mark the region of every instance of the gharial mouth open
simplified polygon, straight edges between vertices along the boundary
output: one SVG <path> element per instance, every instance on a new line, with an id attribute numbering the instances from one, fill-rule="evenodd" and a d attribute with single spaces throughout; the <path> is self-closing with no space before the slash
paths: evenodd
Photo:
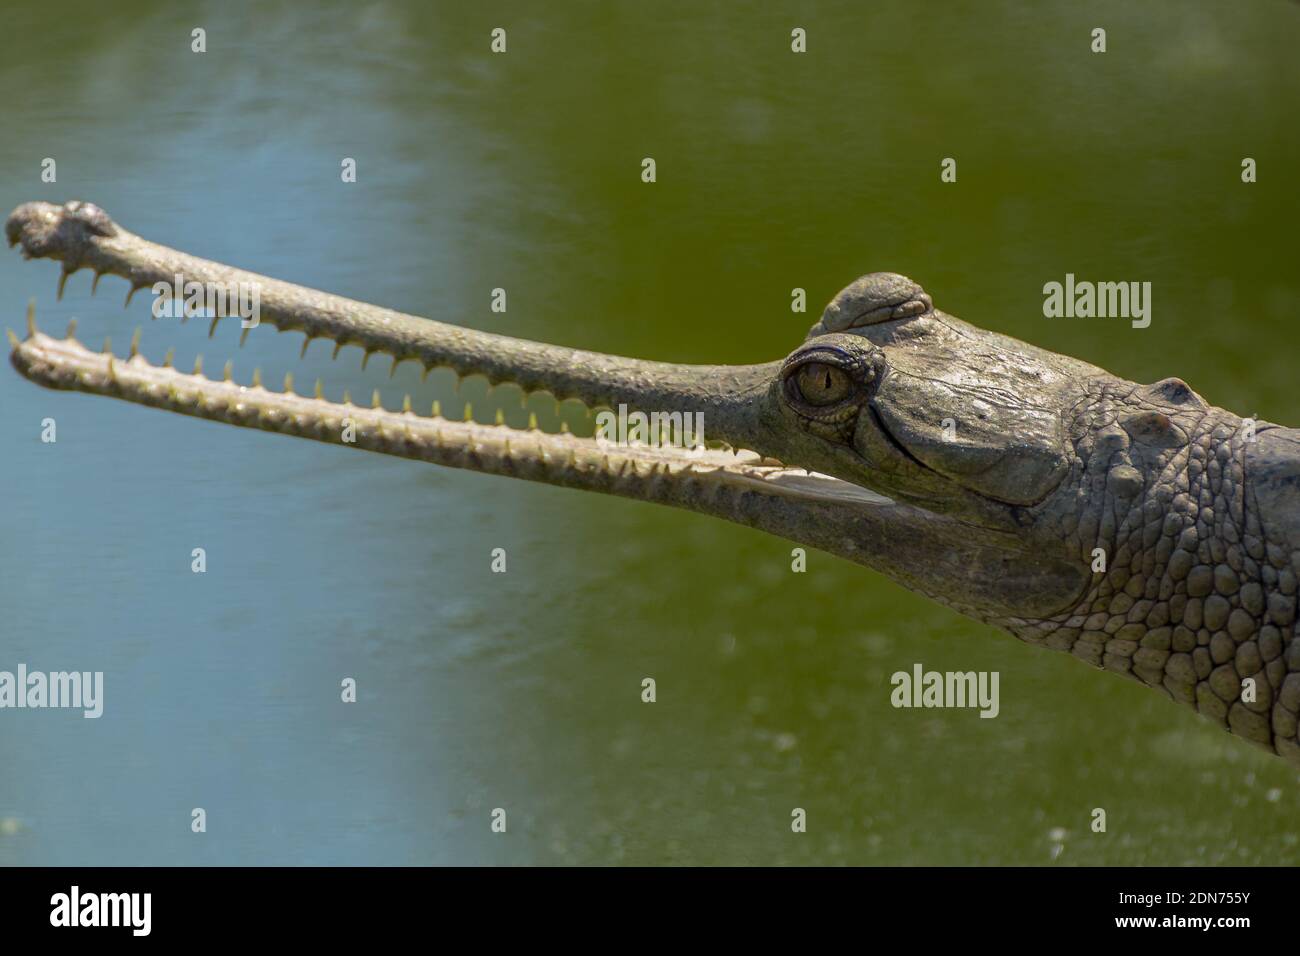
<path id="1" fill-rule="evenodd" d="M 12 364 L 24 377 L 45 387 L 103 395 L 186 415 L 449 466 L 672 503 L 678 495 L 752 491 L 785 498 L 867 505 L 887 504 L 890 500 L 858 485 L 726 446 L 695 450 L 671 444 L 616 443 L 541 429 L 534 418 L 526 428 L 511 427 L 499 414 L 496 425 L 444 418 L 435 402 L 428 415 L 415 413 L 408 396 L 400 411 L 384 408 L 377 392 L 370 407 L 327 400 L 318 381 L 314 395 L 295 394 L 290 376 L 280 392 L 264 387 L 256 371 L 248 385 L 233 381 L 229 363 L 221 380 L 204 376 L 199 362 L 191 374 L 174 368 L 169 358 L 156 366 L 140 355 L 138 329 L 127 357 L 90 350 L 72 336 L 53 338 L 38 329 L 30 306 L 26 339 L 10 334 Z M 394 364 L 415 358 L 426 370 L 445 367 L 465 376 L 482 375 L 493 385 L 512 381 L 525 391 L 579 399 L 593 410 L 642 396 L 666 408 L 692 374 L 710 384 L 693 398 L 706 419 L 720 416 L 727 438 L 743 432 L 726 389 L 752 387 L 768 366 L 673 366 L 529 343 L 396 313 L 237 270 L 148 243 L 118 227 L 97 206 L 30 203 L 16 209 L 5 227 L 10 245 L 21 245 L 24 256 L 62 259 L 60 295 L 68 276 L 85 267 L 95 272 L 95 289 L 102 274 L 121 275 L 135 290 L 179 275 L 202 282 L 241 280 L 260 284 L 263 319 L 281 331 L 304 331 L 303 354 L 314 337 L 335 341 L 334 356 L 347 343 L 392 355 Z"/>

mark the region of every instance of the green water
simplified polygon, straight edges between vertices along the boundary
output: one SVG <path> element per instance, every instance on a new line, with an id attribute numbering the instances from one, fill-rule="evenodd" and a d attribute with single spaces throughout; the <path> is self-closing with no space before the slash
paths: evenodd
<path id="1" fill-rule="evenodd" d="M 1295 864 L 1297 773 L 1141 687 L 963 619 L 856 566 L 813 552 L 806 574 L 791 574 L 789 544 L 737 526 L 656 507 L 390 460 L 37 388 L 0 368 L 0 666 L 105 671 L 105 716 L 94 722 L 63 711 L 0 711 L 0 863 L 412 863 Z M 1178 374 L 1215 405 L 1299 425 L 1296 253 L 1300 6 L 1289 2 L 873 3 L 404 3 L 340 4 L 6 3 L 0 13 L 0 205 L 84 197 L 139 234 L 210 258 L 435 318 L 575 346 L 662 360 L 742 363 L 783 357 L 813 318 L 790 313 L 790 289 L 807 288 L 812 311 L 859 273 L 890 269 L 915 277 L 947 312 L 1146 382 Z M 125 283 L 107 278 L 93 300 L 83 272 L 55 302 L 57 266 L 0 255 L 0 307 L 14 328 L 31 296 L 43 324 L 124 345 L 140 323 L 147 357 L 235 359 L 235 377 L 325 374 L 329 393 L 453 400 L 449 376 L 361 368 L 357 348 L 330 362 L 328 345 L 263 330 L 240 352 L 237 330 L 149 322 L 146 298 L 120 309 Z M 1002 712 L 893 710 L 888 676 L 919 661 L 932 670 L 999 670 Z M 1152 282 L 1153 324 L 1043 318 L 1042 285 L 1065 277 Z M 489 31 L 507 28 L 508 53 L 489 54 Z M 509 573 L 489 573 L 491 549 L 507 549 Z M 508 313 L 489 311 L 492 288 L 508 289 Z M 358 680 L 358 703 L 339 702 L 342 678 Z M 207 549 L 208 573 L 190 573 L 192 548 Z M 808 31 L 808 53 L 789 52 L 794 26 Z M 358 182 L 340 182 L 341 158 L 357 159 Z M 57 420 L 57 444 L 38 441 L 43 418 Z M 793 807 L 808 811 L 808 833 L 790 832 Z M 942 158 L 957 159 L 957 183 L 939 181 Z M 1257 160 L 1259 182 L 1241 183 L 1242 158 Z M 1095 26 L 1107 28 L 1107 53 L 1089 52 Z M 192 28 L 207 30 L 207 54 L 190 52 Z M 207 810 L 207 833 L 190 833 L 193 807 Z M 640 702 L 642 678 L 657 680 L 657 703 Z M 645 156 L 657 160 L 657 183 L 639 181 Z M 40 181 L 43 158 L 57 160 L 57 183 Z M 495 807 L 507 810 L 505 835 L 488 826 Z M 1096 807 L 1107 810 L 1107 833 L 1088 828 Z M 461 392 L 486 408 L 480 381 Z"/>

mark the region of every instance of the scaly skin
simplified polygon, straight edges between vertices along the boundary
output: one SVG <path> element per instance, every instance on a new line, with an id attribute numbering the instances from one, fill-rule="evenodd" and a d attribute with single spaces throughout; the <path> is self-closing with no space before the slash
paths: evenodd
<path id="1" fill-rule="evenodd" d="M 132 236 L 95 205 L 28 203 L 9 216 L 5 235 L 28 256 L 58 259 L 66 276 L 82 268 L 124 277 L 135 289 L 173 280 L 258 283 L 262 320 L 278 327 L 408 360 L 604 407 L 623 403 L 649 411 L 703 413 L 708 436 L 753 452 L 692 455 L 664 446 L 604 447 L 589 439 L 388 411 L 275 392 L 149 365 L 135 350 L 126 361 L 36 331 L 14 345 L 12 361 L 21 374 L 45 386 L 97 393 L 199 417 L 451 466 L 664 503 L 742 523 L 864 564 L 973 618 L 1004 628 L 1027 642 L 1068 651 L 1095 666 L 1129 675 L 1299 766 L 1300 642 L 1295 641 L 1297 570 L 1300 560 L 1300 432 L 1211 407 L 1177 378 L 1140 386 L 1082 362 L 968 325 L 936 309 L 912 280 L 885 272 L 862 277 L 838 294 L 798 348 L 782 361 L 750 366 L 688 366 L 621 358 L 472 331 L 333 296 L 190 256 Z"/>

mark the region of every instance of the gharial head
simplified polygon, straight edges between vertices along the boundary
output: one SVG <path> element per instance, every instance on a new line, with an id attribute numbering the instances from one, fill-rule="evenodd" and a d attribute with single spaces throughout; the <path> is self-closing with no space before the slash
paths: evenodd
<path id="1" fill-rule="evenodd" d="M 774 455 L 926 508 L 997 526 L 1022 525 L 1030 507 L 1041 503 L 1062 483 L 1072 452 L 1064 431 L 1064 413 L 1078 398 L 1079 372 L 1090 367 L 975 328 L 937 311 L 920 285 L 894 273 L 876 273 L 859 278 L 834 297 L 801 345 L 784 360 L 766 398 L 763 437 L 755 439 Z"/>
<path id="2" fill-rule="evenodd" d="M 14 347 L 13 364 L 24 375 L 46 386 L 96 392 L 192 415 L 339 443 L 344 419 L 354 424 L 353 447 L 668 503 L 742 522 L 876 567 L 915 589 L 982 619 L 1035 618 L 1064 609 L 1085 590 L 1090 577 L 1083 553 L 1060 534 L 1060 512 L 1103 507 L 1087 500 L 1086 486 L 1065 480 L 1076 458 L 1069 429 L 1085 383 L 1106 373 L 1087 365 L 966 324 L 937 310 L 919 285 L 900 275 L 874 272 L 837 293 L 801 344 L 781 361 L 747 366 L 700 366 L 644 361 L 519 340 L 405 315 L 213 263 L 144 241 L 87 204 L 28 203 L 10 215 L 5 235 L 28 256 L 61 259 L 65 278 L 82 267 L 127 278 L 133 290 L 181 277 L 207 286 L 249 282 L 260 288 L 260 322 L 315 338 L 356 345 L 431 369 L 440 366 L 603 408 L 626 404 L 647 413 L 702 414 L 705 436 L 746 452 L 697 451 L 666 445 L 615 446 L 593 439 L 338 404 L 311 397 L 210 380 L 146 362 L 134 349 L 126 361 L 35 332 Z"/>

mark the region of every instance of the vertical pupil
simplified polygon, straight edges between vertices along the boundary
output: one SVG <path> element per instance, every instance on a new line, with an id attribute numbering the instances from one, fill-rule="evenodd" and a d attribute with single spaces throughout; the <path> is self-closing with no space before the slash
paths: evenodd
<path id="1" fill-rule="evenodd" d="M 835 365 L 823 362 L 810 361 L 800 366 L 794 377 L 789 380 L 795 398 L 817 406 L 826 406 L 845 399 L 852 391 L 852 383 L 847 373 Z"/>

